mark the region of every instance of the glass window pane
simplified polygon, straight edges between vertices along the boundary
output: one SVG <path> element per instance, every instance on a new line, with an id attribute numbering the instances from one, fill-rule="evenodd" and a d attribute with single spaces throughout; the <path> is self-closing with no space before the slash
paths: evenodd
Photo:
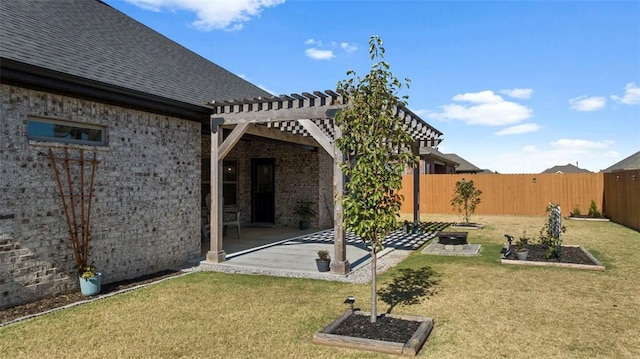
<path id="1" fill-rule="evenodd" d="M 98 145 L 102 145 L 106 144 L 105 137 L 105 128 L 98 126 L 78 124 L 66 121 L 29 119 L 27 126 L 27 136 L 32 139 L 59 142 L 87 144 Z"/>
<path id="2" fill-rule="evenodd" d="M 236 197 L 236 184 L 234 183 L 226 183 L 224 184 L 223 185 L 223 191 L 224 205 L 235 205 L 237 200 Z"/>
<path id="3" fill-rule="evenodd" d="M 236 162 L 234 161 L 223 161 L 223 182 L 235 182 L 237 181 L 236 170 Z"/>

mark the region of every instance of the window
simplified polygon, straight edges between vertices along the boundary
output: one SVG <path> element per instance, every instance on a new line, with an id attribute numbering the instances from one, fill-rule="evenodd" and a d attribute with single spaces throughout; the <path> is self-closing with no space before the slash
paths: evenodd
<path id="1" fill-rule="evenodd" d="M 29 118 L 27 126 L 27 135 L 29 139 L 47 141 L 69 143 L 92 145 L 106 145 L 106 127 L 102 126 L 59 120 L 38 118 Z"/>
<path id="2" fill-rule="evenodd" d="M 223 193 L 224 205 L 237 205 L 237 168 L 235 160 L 228 160 L 223 162 Z"/>

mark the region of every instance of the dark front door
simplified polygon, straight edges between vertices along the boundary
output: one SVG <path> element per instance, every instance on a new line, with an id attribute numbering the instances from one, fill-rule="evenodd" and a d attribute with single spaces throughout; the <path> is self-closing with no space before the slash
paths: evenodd
<path id="1" fill-rule="evenodd" d="M 275 223 L 275 174 L 274 172 L 275 160 L 271 158 L 269 159 L 252 159 L 252 222 L 262 222 Z"/>

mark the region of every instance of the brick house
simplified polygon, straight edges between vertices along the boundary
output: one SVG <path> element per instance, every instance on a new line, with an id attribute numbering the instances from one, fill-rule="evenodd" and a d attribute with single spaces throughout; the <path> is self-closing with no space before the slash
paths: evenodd
<path id="1" fill-rule="evenodd" d="M 105 283 L 127 279 L 179 265 L 200 254 L 201 164 L 203 123 L 208 123 L 212 109 L 206 102 L 220 99 L 271 95 L 266 92 L 181 46 L 104 3 L 93 0 L 36 1 L 7 0 L 0 2 L 1 110 L 0 125 L 0 308 L 6 307 L 77 288 L 66 222 L 54 174 L 46 154 L 49 149 L 60 152 L 62 148 L 96 150 L 98 159 L 92 213 L 92 241 L 91 260 L 104 274 Z M 96 137 L 57 137 L 56 128 L 66 127 L 81 133 L 96 133 Z"/>
<path id="2" fill-rule="evenodd" d="M 341 196 L 342 176 L 336 166 L 342 158 L 332 143 L 337 132 L 331 118 L 343 105 L 341 97 L 331 91 L 273 96 L 97 0 L 33 1 L 0 1 L 0 54 L 2 99 L 0 140 L 0 293 L 0 309 L 78 288 L 66 221 L 48 151 L 96 151 L 98 161 L 91 218 L 91 260 L 104 274 L 105 283 L 128 279 L 176 266 L 201 255 L 201 211 L 205 196 L 211 192 L 211 244 L 206 259 L 213 262 L 225 261 L 222 228 L 224 210 L 240 210 L 242 224 L 266 222 L 287 227 L 298 223 L 293 210 L 297 200 L 314 202 L 318 216 L 312 220 L 313 227 L 327 227 L 334 223 L 335 237 L 334 273 L 349 272 L 339 206 L 332 205 Z M 442 134 L 405 108 L 398 108 L 398 118 L 416 139 L 416 155 L 420 145 L 440 143 Z"/>

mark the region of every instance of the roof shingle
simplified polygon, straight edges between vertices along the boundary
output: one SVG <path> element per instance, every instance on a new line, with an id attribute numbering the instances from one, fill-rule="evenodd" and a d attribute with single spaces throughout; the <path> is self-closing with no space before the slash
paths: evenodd
<path id="1" fill-rule="evenodd" d="M 0 57 L 107 84 L 204 107 L 206 102 L 246 97 L 271 96 L 270 94 L 100 1 L 96 0 L 23 1 L 19 0 L 1 0 L 0 5 Z"/>

